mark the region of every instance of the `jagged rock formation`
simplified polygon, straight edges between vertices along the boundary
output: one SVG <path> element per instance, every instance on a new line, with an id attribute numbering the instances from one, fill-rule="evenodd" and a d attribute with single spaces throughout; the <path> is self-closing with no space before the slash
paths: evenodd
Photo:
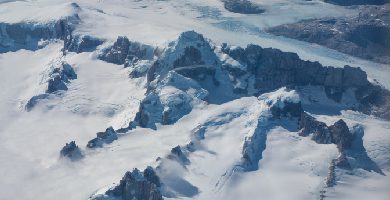
<path id="1" fill-rule="evenodd" d="M 172 160 L 176 160 L 180 163 L 185 164 L 183 165 L 188 165 L 190 162 L 186 156 L 183 152 L 180 146 L 177 146 L 171 149 L 171 154 L 168 155 L 167 158 Z"/>
<path id="2" fill-rule="evenodd" d="M 117 39 L 113 45 L 109 47 L 102 50 L 99 55 L 98 58 L 104 61 L 120 65 L 127 67 L 131 66 L 140 60 L 149 60 L 153 59 L 154 55 L 154 49 L 153 47 L 136 42 L 131 42 L 127 37 L 121 36 L 117 38 Z"/>
<path id="3" fill-rule="evenodd" d="M 83 156 L 79 148 L 76 144 L 75 141 L 71 141 L 70 143 L 66 143 L 66 145 L 61 149 L 60 153 L 61 157 L 67 157 L 71 159 L 72 160 L 76 160 L 82 158 Z"/>
<path id="4" fill-rule="evenodd" d="M 127 172 L 118 185 L 111 189 L 110 189 L 102 195 L 97 195 L 89 199 L 96 200 L 108 200 L 114 198 L 124 200 L 162 200 L 163 198 L 160 190 L 161 186 L 160 180 L 156 173 L 152 167 L 147 167 L 142 173 L 136 168 L 131 172 Z"/>
<path id="5" fill-rule="evenodd" d="M 29 111 L 39 102 L 39 100 L 47 98 L 49 94 L 51 94 L 55 93 L 59 91 L 64 91 L 68 90 L 67 84 L 72 80 L 77 79 L 77 75 L 71 65 L 70 65 L 65 61 L 61 58 L 56 60 L 49 64 L 49 69 L 44 74 L 43 80 L 44 80 L 43 84 L 47 84 L 47 89 L 45 90 L 45 94 L 40 94 L 33 97 L 28 101 L 25 107 L 26 110 Z"/>
<path id="6" fill-rule="evenodd" d="M 155 128 L 155 123 L 168 124 L 172 124 L 188 113 L 192 110 L 192 103 L 195 101 L 201 101 L 207 98 L 210 84 L 208 80 L 210 80 L 212 86 L 217 84 L 215 76 L 218 72 L 216 66 L 218 66 L 218 59 L 208 42 L 203 37 L 203 36 L 192 31 L 189 31 L 182 34 L 176 43 L 171 43 L 169 47 L 163 52 L 161 56 L 151 67 L 147 72 L 148 88 L 147 94 L 145 98 L 141 103 L 137 114 L 134 121 L 142 127 L 146 127 Z"/>
<path id="7" fill-rule="evenodd" d="M 65 62 L 61 62 L 60 66 L 54 68 L 50 75 L 50 78 L 48 82 L 48 87 L 46 91 L 46 93 L 52 93 L 59 90 L 65 90 L 69 89 L 67 88 L 66 84 L 70 82 L 70 80 L 73 80 L 77 78 L 77 75 L 73 69 L 69 64 Z"/>
<path id="8" fill-rule="evenodd" d="M 304 61 L 300 59 L 296 53 L 283 52 L 277 49 L 267 48 L 262 48 L 256 45 L 248 45 L 246 49 L 238 47 L 233 49 L 228 47 L 222 48 L 222 51 L 230 56 L 235 60 L 247 67 L 247 72 L 241 72 L 235 76 L 240 76 L 241 73 L 252 73 L 255 79 L 254 87 L 257 93 L 262 93 L 274 90 L 289 85 L 319 85 L 340 90 L 353 87 L 361 87 L 369 84 L 366 73 L 359 68 L 355 68 L 348 66 L 343 67 L 345 68 L 323 67 L 319 62 Z M 229 65 L 225 65 L 225 67 L 230 67 Z"/>
<path id="9" fill-rule="evenodd" d="M 390 92 L 369 82 L 366 73 L 359 68 L 347 66 L 343 68 L 325 67 L 317 62 L 303 61 L 294 53 L 283 52 L 277 49 L 265 48 L 255 45 L 249 45 L 245 48 L 228 46 L 224 44 L 220 47 L 213 47 L 202 35 L 192 31 L 188 31 L 181 34 L 178 40 L 170 43 L 167 48 L 153 55 L 157 57 L 145 70 L 147 82 L 147 92 L 144 99 L 140 102 L 139 110 L 129 126 L 117 131 L 126 132 L 138 126 L 156 129 L 156 124 L 173 124 L 185 115 L 191 112 L 194 103 L 208 102 L 213 103 L 211 95 L 221 99 L 221 95 L 227 94 L 231 91 L 230 100 L 244 96 L 257 95 L 272 91 L 285 86 L 292 88 L 299 86 L 314 85 L 323 87 L 328 97 L 336 101 L 340 101 L 345 91 L 351 89 L 355 90 L 355 96 L 360 105 L 354 108 L 367 114 L 372 114 L 389 119 L 389 109 L 382 109 L 390 107 Z M 301 117 L 302 136 L 312 134 L 312 138 L 318 143 L 336 143 L 338 135 L 334 135 L 324 123 L 317 121 L 305 113 L 301 116 L 302 110 L 299 102 L 285 102 L 281 101 L 270 109 L 275 118 L 286 117 Z M 119 64 L 126 64 L 138 59 L 153 59 L 147 56 L 147 48 L 139 44 L 134 44 L 125 37 L 119 37 L 113 45 L 103 50 L 100 55 L 100 59 Z M 344 148 L 344 143 L 340 144 Z"/>
<path id="10" fill-rule="evenodd" d="M 224 4 L 224 8 L 229 11 L 231 12 L 243 14 L 260 14 L 265 12 L 265 9 L 262 8 L 258 5 L 248 0 L 222 0 Z"/>
<path id="11" fill-rule="evenodd" d="M 390 63 L 390 4 L 386 4 L 381 6 L 363 6 L 356 8 L 360 10 L 359 15 L 349 18 L 332 18 L 308 20 L 292 24 L 282 25 L 269 29 L 270 33 L 304 41 L 319 44 L 338 51 L 354 56 L 383 63 Z"/>
<path id="12" fill-rule="evenodd" d="M 300 136 L 304 136 L 304 137 L 309 135 L 312 134 L 311 138 L 316 142 L 320 144 L 328 144 L 332 143 L 332 135 L 329 130 L 328 126 L 324 123 L 316 120 L 315 118 L 304 112 L 302 112 L 299 122 L 299 126 L 298 126 L 301 131 L 299 133 Z"/>
<path id="13" fill-rule="evenodd" d="M 104 143 L 105 144 L 109 144 L 113 142 L 113 141 L 118 139 L 118 137 L 116 132 L 112 127 L 108 127 L 104 132 L 99 132 L 95 135 L 97 135 L 97 137 L 89 141 L 87 145 L 88 148 L 93 148 L 102 147 Z"/>
<path id="14" fill-rule="evenodd" d="M 56 39 L 64 40 L 64 46 L 65 50 L 68 45 L 72 39 L 72 32 L 76 25 L 79 23 L 80 19 L 78 15 L 74 13 L 74 15 L 66 17 L 57 21 L 50 22 L 46 24 L 43 24 L 31 22 L 23 22 L 11 24 L 7 23 L 0 23 L 0 29 L 3 31 L 0 31 L 0 53 L 11 51 L 16 51 L 20 49 L 36 50 L 45 46 L 45 41 Z M 72 5 L 78 6 L 74 2 Z"/>
<path id="15" fill-rule="evenodd" d="M 48 44 L 48 41 L 58 39 L 64 41 L 63 51 L 75 52 L 77 53 L 94 51 L 96 47 L 102 44 L 105 40 L 86 35 L 75 35 L 73 32 L 78 24 L 80 23 L 80 18 L 77 12 L 79 12 L 81 8 L 77 3 L 71 3 L 70 6 L 76 12 L 73 15 L 65 17 L 56 21 L 49 22 L 44 24 L 32 22 L 23 22 L 10 24 L 8 23 L 0 23 L 0 45 L 0 53 L 11 51 L 16 51 L 20 49 L 36 50 L 41 48 Z"/>
<path id="16" fill-rule="evenodd" d="M 320 144 L 328 144 L 332 143 L 336 144 L 340 152 L 344 152 L 344 150 L 351 148 L 351 143 L 353 139 L 352 133 L 350 132 L 348 127 L 345 122 L 341 119 L 336 122 L 332 125 L 328 126 L 324 123 L 316 120 L 316 119 L 305 112 L 302 112 L 301 116 L 299 120 L 299 124 L 298 128 L 300 129 L 299 136 L 307 136 L 312 134 L 311 138 L 316 142 Z"/>
<path id="17" fill-rule="evenodd" d="M 86 35 L 76 35 L 71 37 L 73 38 L 65 45 L 67 50 L 70 52 L 74 52 L 78 53 L 85 52 L 91 52 L 95 50 L 96 50 L 97 46 L 103 44 L 104 40 L 90 36 Z"/>
<path id="18" fill-rule="evenodd" d="M 361 104 L 353 109 L 385 118 L 389 116 L 389 109 L 382 109 L 390 106 L 390 92 L 369 82 L 366 73 L 359 68 L 347 66 L 343 68 L 325 67 L 317 62 L 303 61 L 294 53 L 283 52 L 279 50 L 270 48 L 262 48 L 256 45 L 249 45 L 245 48 L 233 47 L 224 44 L 220 47 L 213 47 L 202 35 L 192 31 L 188 31 L 181 34 L 178 40 L 169 44 L 167 48 L 159 53 L 156 61 L 145 69 L 147 78 L 147 94 L 140 104 L 138 113 L 132 122 L 131 129 L 137 126 L 155 128 L 155 123 L 172 124 L 191 111 L 193 102 L 205 101 L 213 104 L 213 99 L 223 99 L 221 95 L 225 95 L 231 92 L 229 99 L 238 98 L 242 96 L 257 95 L 286 86 L 293 88 L 297 86 L 314 85 L 322 86 L 328 97 L 336 101 L 340 101 L 345 90 L 352 89 L 356 91 L 355 97 Z M 146 55 L 144 54 L 130 53 L 132 44 L 126 37 L 119 37 L 114 45 L 104 50 L 101 59 L 123 65 L 136 55 Z M 279 110 L 278 106 L 272 109 L 276 118 L 283 116 L 289 112 L 294 117 L 300 116 L 299 105 L 287 105 L 286 110 Z M 315 138 L 322 136 L 326 138 L 315 139 L 322 143 L 329 143 L 329 136 L 313 134 Z M 143 51 L 139 51 L 139 45 L 135 45 L 138 53 Z M 121 129 L 121 131 L 131 130 L 127 128 Z"/>
<path id="19" fill-rule="evenodd" d="M 297 54 L 293 53 L 283 52 L 279 50 L 270 48 L 262 48 L 256 45 L 250 45 L 246 48 L 233 48 L 223 45 L 221 51 L 226 54 L 239 63 L 240 68 L 227 62 L 223 63 L 223 66 L 233 78 L 232 82 L 246 83 L 244 88 L 240 88 L 240 93 L 255 95 L 274 90 L 284 86 L 295 86 L 316 85 L 324 87 L 327 96 L 337 102 L 341 100 L 344 91 L 348 89 L 355 89 L 355 97 L 360 104 L 356 109 L 367 114 L 372 114 L 386 119 L 390 119 L 388 109 L 390 105 L 390 92 L 380 86 L 370 83 L 367 78 L 367 74 L 359 68 L 344 66 L 344 68 L 324 67 L 319 62 L 304 61 L 300 59 Z M 253 85 L 250 83 L 254 78 Z"/>
<path id="20" fill-rule="evenodd" d="M 207 96 L 207 92 L 203 89 L 194 81 L 188 78 L 182 76 L 173 71 L 171 71 L 161 82 L 159 86 L 148 92 L 147 96 L 141 102 L 138 113 L 137 113 L 134 121 L 138 123 L 141 127 L 147 127 L 154 128 L 156 123 L 167 124 L 172 124 L 188 113 L 192 110 L 192 102 L 203 99 Z"/>
<path id="21" fill-rule="evenodd" d="M 176 42 L 170 43 L 167 49 L 163 52 L 161 56 L 154 64 L 148 72 L 147 76 L 148 82 L 157 81 L 165 77 L 168 72 L 175 69 L 186 67 L 192 67 L 196 69 L 205 70 L 204 68 L 213 68 L 207 70 L 212 70 L 216 68 L 219 63 L 219 60 L 215 54 L 212 47 L 206 39 L 202 35 L 197 33 L 193 31 L 188 31 L 182 33 Z M 191 75 L 191 73 L 187 72 L 188 73 L 182 72 L 186 74 Z"/>
<path id="22" fill-rule="evenodd" d="M 334 4 L 343 6 L 360 5 L 382 5 L 386 3 L 390 3 L 390 1 L 388 0 L 324 0 L 324 2 Z"/>
<path id="23" fill-rule="evenodd" d="M 350 132 L 348 127 L 346 123 L 341 119 L 340 119 L 332 125 L 328 127 L 329 130 L 332 135 L 332 143 L 336 144 L 340 152 L 342 152 L 345 150 L 350 148 L 353 138 L 352 133 Z"/>
<path id="24" fill-rule="evenodd" d="M 336 167 L 335 160 L 332 160 L 330 165 L 329 168 L 328 176 L 326 178 L 326 186 L 329 187 L 333 187 L 336 183 L 336 172 L 335 174 Z"/>

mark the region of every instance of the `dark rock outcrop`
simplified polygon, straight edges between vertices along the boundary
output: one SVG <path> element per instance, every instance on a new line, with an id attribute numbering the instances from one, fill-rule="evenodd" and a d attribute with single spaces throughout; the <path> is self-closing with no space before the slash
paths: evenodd
<path id="1" fill-rule="evenodd" d="M 346 123 L 341 119 L 340 119 L 332 125 L 328 127 L 329 130 L 332 135 L 332 143 L 336 144 L 340 152 L 342 152 L 345 150 L 350 148 L 352 143 L 353 137 Z"/>
<path id="2" fill-rule="evenodd" d="M 161 188 L 161 183 L 159 178 L 156 173 L 152 167 L 148 167 L 142 172 L 135 168 L 132 172 L 128 171 L 117 186 L 107 191 L 104 196 L 100 196 L 93 198 L 95 200 L 102 199 L 100 200 L 107 199 L 110 197 L 118 198 L 124 200 L 135 200 L 133 199 L 142 200 L 162 200 L 163 198 L 160 190 Z"/>
<path id="3" fill-rule="evenodd" d="M 139 60 L 150 60 L 153 58 L 154 50 L 151 46 L 141 44 L 137 42 L 131 42 L 128 38 L 124 36 L 120 36 L 112 46 L 102 50 L 98 58 L 104 61 L 115 64 L 122 65 L 124 64 L 125 67 L 129 67 L 135 63 Z"/>
<path id="4" fill-rule="evenodd" d="M 176 160 L 181 163 L 185 165 L 189 164 L 190 162 L 186 156 L 183 152 L 180 146 L 177 146 L 171 149 L 171 153 L 169 154 L 167 158 L 169 159 Z"/>
<path id="5" fill-rule="evenodd" d="M 26 111 L 30 111 L 40 100 L 45 99 L 49 97 L 49 94 L 51 94 L 55 93 L 59 91 L 64 91 L 68 90 L 67 84 L 72 80 L 77 79 L 77 75 L 71 65 L 60 59 L 61 60 L 55 61 L 49 66 L 50 68 L 48 74 L 46 74 L 48 78 L 47 81 L 47 88 L 45 92 L 45 94 L 40 94 L 32 97 L 27 103 L 25 107 Z"/>
<path id="6" fill-rule="evenodd" d="M 366 73 L 359 68 L 354 68 L 346 65 L 344 68 L 324 67 L 319 62 L 304 61 L 300 59 L 296 53 L 284 52 L 277 49 L 267 48 L 262 48 L 257 45 L 248 45 L 246 49 L 240 48 L 231 49 L 227 47 L 221 50 L 229 55 L 234 59 L 247 66 L 248 70 L 247 71 L 252 73 L 255 77 L 255 82 L 254 87 L 260 93 L 268 92 L 285 86 L 294 85 L 318 85 L 326 87 L 344 89 L 369 85 Z"/>
<path id="7" fill-rule="evenodd" d="M 224 4 L 224 8 L 229 11 L 231 12 L 243 14 L 260 14 L 265 12 L 265 9 L 254 3 L 248 0 L 222 0 Z"/>
<path id="8" fill-rule="evenodd" d="M 333 18 L 306 20 L 301 22 L 274 27 L 268 30 L 269 32 L 274 34 L 313 43 L 316 43 L 341 52 L 354 56 L 383 63 L 390 63 L 390 4 L 386 4 L 381 6 L 361 6 L 356 8 L 360 11 L 358 16 L 347 18 Z M 360 1 L 352 1 L 356 3 Z"/>
<path id="9" fill-rule="evenodd" d="M 311 138 L 317 143 L 322 144 L 329 144 L 333 142 L 332 138 L 332 134 L 329 129 L 327 125 L 323 122 L 317 121 L 315 118 L 304 112 L 302 112 L 299 122 L 298 128 L 300 129 L 299 135 L 304 137 L 308 136 L 312 134 Z"/>
<path id="10" fill-rule="evenodd" d="M 162 121 L 163 106 L 158 95 L 155 93 L 151 93 L 145 97 L 141 102 L 137 113 L 136 114 L 134 121 L 135 122 L 140 126 L 143 127 L 148 127 L 154 129 L 156 128 L 155 123 L 161 123 Z"/>
<path id="11" fill-rule="evenodd" d="M 82 158 L 83 156 L 79 148 L 76 144 L 75 141 L 71 141 L 70 143 L 66 143 L 66 144 L 62 149 L 60 152 L 61 157 L 67 157 L 71 159 L 72 160 L 76 160 Z"/>
<path id="12" fill-rule="evenodd" d="M 99 132 L 95 135 L 97 135 L 97 137 L 89 141 L 87 145 L 88 148 L 93 148 L 102 147 L 104 143 L 105 144 L 109 144 L 113 142 L 113 141 L 118 139 L 118 137 L 116 132 L 112 127 L 108 127 L 104 132 Z"/>
<path id="13" fill-rule="evenodd" d="M 326 186 L 329 187 L 333 187 L 336 183 L 336 175 L 335 171 L 336 167 L 335 160 L 332 160 L 330 166 L 329 165 L 329 170 L 328 174 L 326 178 Z"/>
<path id="14" fill-rule="evenodd" d="M 60 66 L 53 69 L 50 76 L 51 77 L 48 82 L 48 87 L 46 91 L 46 93 L 51 93 L 55 92 L 59 90 L 66 90 L 68 89 L 66 85 L 69 81 L 77 78 L 77 75 L 74 70 L 69 64 L 65 62 L 61 62 Z"/>
<path id="15" fill-rule="evenodd" d="M 324 123 L 316 120 L 315 118 L 304 112 L 303 111 L 299 120 L 299 124 L 298 128 L 300 129 L 299 136 L 307 136 L 311 134 L 312 139 L 316 142 L 320 144 L 328 144 L 332 143 L 336 144 L 340 152 L 344 152 L 344 150 L 349 149 L 353 140 L 353 137 L 346 123 L 341 119 L 336 122 L 332 125 L 328 126 Z"/>
<path id="16" fill-rule="evenodd" d="M 11 51 L 16 51 L 20 49 L 35 50 L 39 49 L 45 46 L 45 43 L 40 43 L 43 41 L 47 41 L 51 40 L 58 39 L 64 40 L 64 49 L 66 49 L 68 42 L 72 37 L 72 32 L 74 28 L 79 22 L 79 18 L 77 14 L 66 17 L 62 19 L 44 24 L 29 22 L 11 23 L 0 23 L 0 29 L 3 31 L 0 31 L 0 53 Z"/>
<path id="17" fill-rule="evenodd" d="M 209 42 L 200 34 L 194 31 L 186 31 L 181 34 L 176 42 L 170 44 L 170 46 L 163 52 L 161 56 L 153 65 L 148 72 L 147 77 L 148 82 L 154 81 L 157 76 L 162 77 L 168 73 L 168 71 L 172 70 L 177 69 L 183 73 L 190 75 L 188 72 L 194 73 L 194 70 L 189 70 L 195 68 L 200 71 L 204 71 L 209 72 L 210 68 L 214 68 L 219 65 L 219 60 L 215 54 Z"/>
<path id="18" fill-rule="evenodd" d="M 284 101 L 283 104 L 284 104 L 282 108 L 280 106 L 274 105 L 270 107 L 270 110 L 273 116 L 274 117 L 278 119 L 282 118 L 283 117 L 301 117 L 301 114 L 303 111 L 301 104 L 301 102 L 295 103 L 296 102 Z"/>
<path id="19" fill-rule="evenodd" d="M 90 36 L 86 35 L 75 35 L 77 36 L 72 36 L 72 40 L 70 40 L 66 46 L 66 50 L 67 50 L 70 52 L 74 52 L 78 53 L 85 52 L 91 52 L 95 50 L 99 45 L 103 44 L 104 40 Z"/>
<path id="20" fill-rule="evenodd" d="M 222 47 L 221 51 L 247 68 L 245 71 L 239 69 L 233 70 L 228 70 L 229 74 L 236 79 L 243 77 L 243 80 L 250 84 L 247 77 L 253 77 L 254 81 L 253 86 L 255 93 L 249 95 L 256 95 L 271 91 L 285 86 L 292 87 L 309 85 L 322 86 L 327 96 L 337 102 L 341 100 L 344 92 L 348 89 L 355 89 L 355 97 L 360 104 L 353 109 L 360 111 L 366 114 L 370 114 L 390 120 L 390 92 L 382 87 L 369 82 L 366 73 L 359 68 L 351 67 L 347 65 L 342 68 L 326 67 L 317 62 L 305 61 L 300 59 L 296 53 L 283 52 L 277 49 L 267 48 L 262 48 L 256 45 L 248 45 L 247 48 L 231 48 L 226 45 Z M 223 63 L 224 68 L 229 69 L 229 63 Z M 245 90 L 244 94 L 249 92 Z"/>

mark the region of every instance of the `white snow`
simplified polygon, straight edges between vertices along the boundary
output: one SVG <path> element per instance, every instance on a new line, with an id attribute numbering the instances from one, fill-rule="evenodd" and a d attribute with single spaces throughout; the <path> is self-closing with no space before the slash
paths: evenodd
<path id="1" fill-rule="evenodd" d="M 316 118 L 330 125 L 342 117 L 350 126 L 359 123 L 364 125 L 365 133 L 363 140 L 368 156 L 375 161 L 387 176 L 358 169 L 352 171 L 353 175 L 342 173 L 336 187 L 326 189 L 327 199 L 369 199 L 386 200 L 390 194 L 390 157 L 390 129 L 389 122 L 350 111 L 340 111 L 355 103 L 348 94 L 337 106 L 315 87 L 304 88 L 296 92 L 284 88 L 259 98 L 246 97 L 227 102 L 208 105 L 201 101 L 192 103 L 192 111 L 173 125 L 157 125 L 157 131 L 139 128 L 119 136 L 119 139 L 101 149 L 92 150 L 86 148 L 87 142 L 109 126 L 116 128 L 125 127 L 133 119 L 146 92 L 144 78 L 130 79 L 128 76 L 132 69 L 96 60 L 96 53 L 68 53 L 63 59 L 75 69 L 78 78 L 68 83 L 68 90 L 42 101 L 30 113 L 24 110 L 25 104 L 31 97 L 44 91 L 41 81 L 42 75 L 52 62 L 61 56 L 62 43 L 53 41 L 43 48 L 35 51 L 22 50 L 0 54 L 0 173 L 0 199 L 42 199 L 75 200 L 86 199 L 95 192 L 118 182 L 126 171 L 136 167 L 142 169 L 148 165 L 157 166 L 156 158 L 166 156 L 172 148 L 178 145 L 184 146 L 194 139 L 194 132 L 200 124 L 205 126 L 204 139 L 197 142 L 197 151 L 187 154 L 191 164 L 184 168 L 175 162 L 167 163 L 169 171 L 160 176 L 170 184 L 176 199 L 316 199 L 323 188 L 330 161 L 337 156 L 336 145 L 319 145 L 307 138 L 299 137 L 296 132 L 288 130 L 291 121 L 276 121 L 277 125 L 267 132 L 266 146 L 257 171 L 231 171 L 242 163 L 242 151 L 245 140 L 252 135 L 259 122 L 259 117 L 268 115 L 265 101 L 280 102 L 287 100 L 302 103 Z M 80 9 L 67 0 L 30 0 L 20 1 L 0 0 L 0 23 L 14 23 L 25 22 L 41 24 L 51 23 L 62 18 L 78 14 L 82 22 L 77 26 L 76 33 L 98 37 L 112 42 L 119 36 L 127 36 L 130 40 L 163 48 L 184 48 L 188 43 L 183 45 L 172 43 L 183 31 L 195 30 L 218 45 L 225 42 L 231 45 L 242 46 L 252 43 L 298 53 L 300 58 L 338 67 L 345 65 L 360 66 L 369 76 L 390 89 L 390 66 L 357 59 L 323 47 L 267 34 L 261 31 L 265 28 L 306 19 L 331 16 L 354 15 L 356 11 L 324 3 L 319 0 L 308 1 L 292 0 L 255 0 L 267 10 L 263 15 L 246 15 L 227 12 L 219 0 L 173 0 L 169 1 L 147 0 L 75 0 Z M 168 103 L 175 103 L 172 95 L 184 91 L 188 96 L 203 99 L 207 94 L 213 97 L 229 96 L 232 88 L 221 82 L 222 91 L 204 91 L 199 85 L 170 72 L 169 76 L 177 81 L 182 88 L 174 88 L 167 83 L 160 91 L 164 101 Z M 59 153 L 64 144 L 73 140 L 79 146 L 85 156 L 82 160 L 75 162 L 60 158 Z M 243 70 L 247 69 L 228 57 L 217 54 L 221 60 Z M 173 183 L 183 178 L 186 187 L 181 188 Z M 143 61 L 136 66 L 146 70 L 149 62 Z M 211 62 L 215 57 L 211 52 L 207 60 Z"/>

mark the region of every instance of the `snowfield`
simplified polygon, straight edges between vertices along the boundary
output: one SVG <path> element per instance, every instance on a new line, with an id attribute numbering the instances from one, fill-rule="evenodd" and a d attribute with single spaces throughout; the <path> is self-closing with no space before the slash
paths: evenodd
<path id="1" fill-rule="evenodd" d="M 21 1 L 0 0 L 0 199 L 55 199 L 62 200 L 123 199 L 104 193 L 118 184 L 127 171 L 137 168 L 143 171 L 148 165 L 154 168 L 162 183 L 160 190 L 164 199 L 243 199 L 247 200 L 266 199 L 278 200 L 319 199 L 324 200 L 364 199 L 387 200 L 390 196 L 390 124 L 388 120 L 351 110 L 357 103 L 352 89 L 345 90 L 340 103 L 328 98 L 322 86 L 308 86 L 286 87 L 259 94 L 250 85 L 255 85 L 253 77 L 238 73 L 249 70 L 249 64 L 244 64 L 222 51 L 223 43 L 227 43 L 232 49 L 253 44 L 297 53 L 301 60 L 318 61 L 321 65 L 341 68 L 346 64 L 366 71 L 369 81 L 390 89 L 390 66 L 355 58 L 324 47 L 264 33 L 265 28 L 314 18 L 358 15 L 354 9 L 325 3 L 319 0 L 308 1 L 294 0 L 253 0 L 267 11 L 259 15 L 232 13 L 224 9 L 223 3 L 218 0 L 28 0 Z M 289 113 L 279 118 L 274 116 L 274 109 L 282 110 L 291 104 L 298 105 L 308 114 L 330 126 L 340 119 L 345 121 L 349 129 L 360 123 L 365 131 L 360 141 L 365 148 L 355 157 L 348 155 L 352 168 L 348 170 L 336 167 L 334 187 L 326 186 L 332 162 L 340 153 L 337 144 L 318 144 L 309 137 L 300 136 L 297 117 Z M 96 49 L 77 53 L 63 48 L 70 36 L 63 32 L 62 20 L 69 22 L 73 32 L 71 36 L 89 36 L 97 41 Z M 102 148 L 89 148 L 86 144 L 111 125 L 116 132 L 118 139 L 103 145 Z M 60 155 L 61 148 L 74 140 L 82 152 L 82 158 L 76 161 Z M 147 55 L 135 45 L 133 50 L 123 42 L 116 42 L 119 36 L 125 36 L 130 42 L 145 45 L 153 55 Z M 73 79 L 60 67 L 58 63 L 68 63 L 78 77 Z M 131 58 L 128 54 L 121 60 L 123 47 L 135 51 Z M 123 61 L 120 65 L 106 61 L 102 57 Z M 234 72 L 243 78 L 231 83 Z M 34 96 L 38 99 L 29 111 L 28 106 Z M 248 94 L 235 93 L 236 88 L 248 90 Z M 34 30 L 48 37 L 34 38 Z M 13 35 L 6 33 L 7 27 L 15 27 Z M 181 154 L 172 150 L 179 145 Z M 109 48 L 111 55 L 104 54 Z M 41 26 L 50 28 L 41 30 Z"/>

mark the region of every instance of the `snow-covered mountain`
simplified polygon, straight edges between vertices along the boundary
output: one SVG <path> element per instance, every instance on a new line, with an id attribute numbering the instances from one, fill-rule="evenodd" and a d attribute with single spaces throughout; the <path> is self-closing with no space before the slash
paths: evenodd
<path id="1" fill-rule="evenodd" d="M 331 50 L 326 47 L 273 35 L 266 31 L 284 24 L 304 23 L 318 18 L 355 19 L 363 7 L 337 5 L 318 0 L 307 1 L 301 0 L 165 0 L 32 0 L 18 1 L 0 0 L 0 142 L 0 171 L 4 173 L 0 181 L 0 199 L 84 199 L 97 200 L 222 199 L 276 199 L 373 199 L 384 200 L 389 197 L 390 149 L 390 66 L 340 53 L 336 47 Z M 388 20 L 389 12 L 383 11 L 381 20 Z M 375 9 L 388 8 L 386 4 L 378 5 Z M 371 37 L 358 32 L 360 38 Z"/>

